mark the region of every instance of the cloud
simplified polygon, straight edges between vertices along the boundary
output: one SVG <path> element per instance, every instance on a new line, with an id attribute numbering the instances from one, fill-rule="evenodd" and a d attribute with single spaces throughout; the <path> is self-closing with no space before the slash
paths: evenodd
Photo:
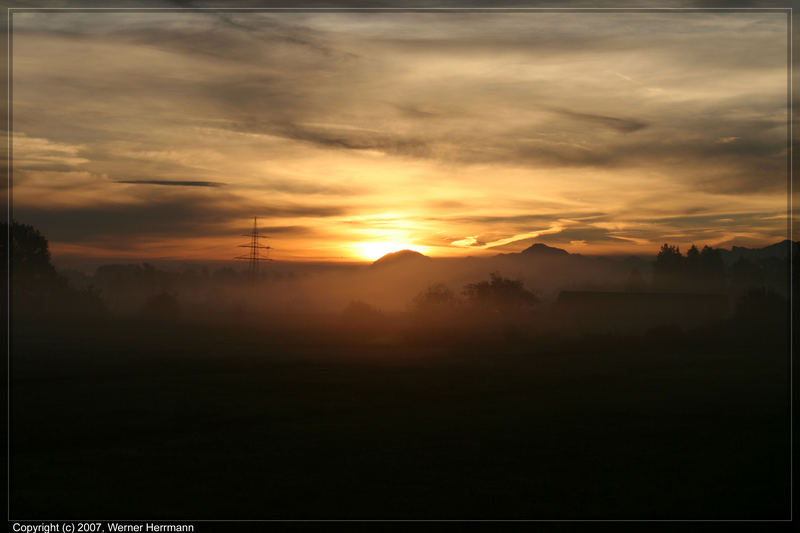
<path id="1" fill-rule="evenodd" d="M 345 212 L 342 208 L 329 206 L 261 205 L 235 203 L 194 196 L 177 195 L 140 204 L 88 207 L 55 207 L 21 206 L 15 209 L 14 215 L 16 219 L 41 229 L 48 238 L 59 241 L 72 242 L 102 240 L 113 240 L 122 236 L 127 238 L 158 235 L 164 237 L 180 237 L 193 238 L 226 235 L 238 236 L 237 223 L 257 215 L 260 220 L 301 219 L 324 218 L 341 215 Z M 263 226 L 274 233 L 299 233 L 300 226 Z"/>
<path id="2" fill-rule="evenodd" d="M 624 133 L 632 133 L 647 127 L 647 124 L 638 120 L 577 112 L 564 109 L 552 109 L 551 111 L 563 118 L 571 119 L 601 126 Z"/>
<path id="3" fill-rule="evenodd" d="M 344 196 L 353 196 L 366 193 L 371 189 L 364 185 L 359 186 L 336 183 L 331 183 L 309 182 L 297 179 L 292 180 L 286 179 L 273 179 L 271 178 L 261 182 L 257 186 L 258 189 L 284 192 L 301 195 L 321 195 Z"/>
<path id="4" fill-rule="evenodd" d="M 499 248 L 515 242 L 537 238 L 543 235 L 559 233 L 564 229 L 562 225 L 555 224 L 546 229 L 523 233 L 500 239 L 494 240 L 483 245 L 484 248 L 491 249 Z"/>
<path id="5" fill-rule="evenodd" d="M 464 247 L 482 246 L 485 244 L 479 240 L 477 235 L 469 236 L 459 240 L 454 241 L 450 243 L 451 246 Z"/>
<path id="6" fill-rule="evenodd" d="M 483 225 L 515 225 L 520 224 L 528 226 L 532 223 L 552 222 L 555 215 L 552 212 L 547 214 L 520 214 L 498 215 L 485 215 L 479 214 L 467 216 L 437 217 L 432 218 L 432 220 Z M 591 219 L 606 216 L 606 214 L 601 212 L 580 212 L 558 211 L 558 218 L 563 219 Z M 536 207 L 532 207 L 531 210 L 536 210 Z"/>
<path id="7" fill-rule="evenodd" d="M 311 226 L 291 225 L 293 226 L 267 226 L 259 227 L 259 231 L 267 237 L 277 234 L 284 235 L 306 235 L 317 232 L 315 228 Z"/>
<path id="8" fill-rule="evenodd" d="M 443 249 L 513 240 L 559 224 L 563 231 L 540 236 L 553 242 L 641 242 L 667 235 L 683 222 L 665 220 L 694 208 L 717 218 L 686 220 L 682 233 L 692 236 L 719 235 L 720 225 L 757 223 L 721 212 L 721 203 L 734 212 L 752 198 L 761 217 L 785 211 L 786 163 L 786 20 L 782 13 L 543 13 L 35 13 L 14 14 L 15 202 L 66 239 L 94 238 L 108 219 L 107 235 L 193 235 L 192 229 L 214 232 L 244 216 L 268 216 L 273 227 L 304 227 L 296 218 L 313 218 L 332 234 L 331 217 L 364 215 L 363 232 L 395 231 L 403 238 L 441 241 Z M 588 215 L 599 221 L 636 222 L 625 229 L 592 228 Z M 288 232 L 298 249 L 312 249 L 312 233 Z M 759 235 L 773 235 L 784 222 L 757 222 Z M 394 212 L 396 217 L 380 227 L 371 214 Z M 350 230 L 318 246 L 361 237 Z"/>
<path id="9" fill-rule="evenodd" d="M 117 180 L 116 183 L 150 185 L 172 186 L 193 187 L 219 187 L 224 185 L 223 183 L 207 181 L 178 181 L 156 180 Z"/>

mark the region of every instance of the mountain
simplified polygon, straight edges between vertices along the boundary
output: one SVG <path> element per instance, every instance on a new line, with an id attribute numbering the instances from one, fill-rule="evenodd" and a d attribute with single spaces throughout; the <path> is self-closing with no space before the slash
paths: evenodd
<path id="1" fill-rule="evenodd" d="M 791 249 L 791 243 L 788 239 L 762 248 L 754 249 L 744 247 L 734 246 L 730 250 L 722 249 L 720 250 L 726 264 L 735 263 L 739 258 L 744 258 L 753 261 L 770 258 L 787 259 Z"/>
<path id="2" fill-rule="evenodd" d="M 520 253 L 526 256 L 549 257 L 570 255 L 567 251 L 559 248 L 549 246 L 542 243 L 535 243 Z"/>
<path id="3" fill-rule="evenodd" d="M 424 263 L 431 261 L 431 258 L 413 250 L 403 250 L 395 252 L 389 253 L 373 262 L 372 266 L 375 267 L 387 266 L 404 265 Z"/>

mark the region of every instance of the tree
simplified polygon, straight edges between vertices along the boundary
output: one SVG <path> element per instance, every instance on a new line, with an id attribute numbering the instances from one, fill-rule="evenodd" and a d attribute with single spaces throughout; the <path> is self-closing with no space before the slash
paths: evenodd
<path id="1" fill-rule="evenodd" d="M 701 289 L 703 284 L 702 282 L 701 269 L 701 255 L 696 245 L 692 244 L 686 255 L 685 266 L 685 271 L 686 285 L 693 290 Z"/>
<path id="2" fill-rule="evenodd" d="M 10 238 L 7 245 L 5 239 L 3 252 L 9 253 L 11 270 L 10 275 L 12 291 L 12 309 L 16 316 L 52 314 L 99 314 L 105 310 L 97 292 L 90 287 L 79 291 L 70 286 L 66 278 L 58 274 L 52 263 L 47 239 L 32 226 L 12 221 L 11 226 L 6 223 L 2 223 L 2 229 Z M 11 249 L 5 249 L 8 244 Z"/>
<path id="3" fill-rule="evenodd" d="M 514 280 L 502 277 L 499 273 L 491 273 L 489 281 L 483 281 L 466 285 L 463 290 L 463 294 L 471 304 L 493 312 L 504 312 L 529 308 L 540 300 L 531 292 L 524 288 L 523 280 Z"/>
<path id="4" fill-rule="evenodd" d="M 700 278 L 704 288 L 709 291 L 722 292 L 725 290 L 725 267 L 722 255 L 719 249 L 714 249 L 706 245 L 703 248 L 700 254 Z"/>
<path id="5" fill-rule="evenodd" d="M 426 313 L 448 311 L 454 309 L 460 303 L 456 294 L 444 284 L 440 283 L 436 283 L 431 285 L 414 297 L 412 304 L 413 308 L 417 311 Z"/>
<path id="6" fill-rule="evenodd" d="M 50 261 L 48 241 L 40 232 L 31 226 L 12 221 L 10 229 L 10 278 L 12 289 L 12 309 L 16 315 L 24 314 L 39 313 L 51 307 L 56 295 L 66 290 L 66 280 L 59 277 Z M 9 224 L 3 224 L 3 230 L 9 232 Z"/>
<path id="7" fill-rule="evenodd" d="M 725 287 L 725 270 L 721 252 L 706 245 L 701 251 L 693 244 L 685 257 L 681 254 L 679 247 L 664 244 L 657 255 L 653 268 L 653 285 L 660 290 L 685 290 L 709 292 L 723 292 Z"/>
<path id="8" fill-rule="evenodd" d="M 673 290 L 679 288 L 681 284 L 685 269 L 685 260 L 680 251 L 679 247 L 670 245 L 665 243 L 662 247 L 657 255 L 653 268 L 653 282 L 656 288 L 663 290 Z"/>
<path id="9" fill-rule="evenodd" d="M 51 262 L 48 240 L 37 230 L 33 226 L 22 224 L 12 221 L 10 232 L 10 240 L 11 246 L 10 260 L 12 276 L 19 278 L 32 278 L 40 280 L 52 279 L 58 276 Z M 3 223 L 2 231 L 8 232 L 8 223 Z"/>

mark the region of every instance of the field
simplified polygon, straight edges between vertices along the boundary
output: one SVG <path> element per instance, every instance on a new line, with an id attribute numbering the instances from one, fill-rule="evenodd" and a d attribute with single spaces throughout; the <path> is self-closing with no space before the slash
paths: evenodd
<path id="1" fill-rule="evenodd" d="M 420 519 L 787 519 L 789 504 L 788 368 L 786 346 L 695 349 L 664 343 L 572 342 L 551 350 L 524 343 L 363 342 L 345 333 L 321 335 L 242 328 L 167 326 L 109 320 L 97 324 L 14 325 L 11 367 L 11 518 Z"/>

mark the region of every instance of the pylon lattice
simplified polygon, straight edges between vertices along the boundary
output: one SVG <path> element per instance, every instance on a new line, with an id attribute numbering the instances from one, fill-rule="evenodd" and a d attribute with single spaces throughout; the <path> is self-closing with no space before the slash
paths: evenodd
<path id="1" fill-rule="evenodd" d="M 248 280 L 253 281 L 257 280 L 259 276 L 259 268 L 261 263 L 272 260 L 262 255 L 261 250 L 268 250 L 273 249 L 269 246 L 260 245 L 260 240 L 268 237 L 260 233 L 257 226 L 257 217 L 254 217 L 252 232 L 242 235 L 250 238 L 250 243 L 238 245 L 249 249 L 249 254 L 236 257 L 237 260 L 248 261 Z"/>

